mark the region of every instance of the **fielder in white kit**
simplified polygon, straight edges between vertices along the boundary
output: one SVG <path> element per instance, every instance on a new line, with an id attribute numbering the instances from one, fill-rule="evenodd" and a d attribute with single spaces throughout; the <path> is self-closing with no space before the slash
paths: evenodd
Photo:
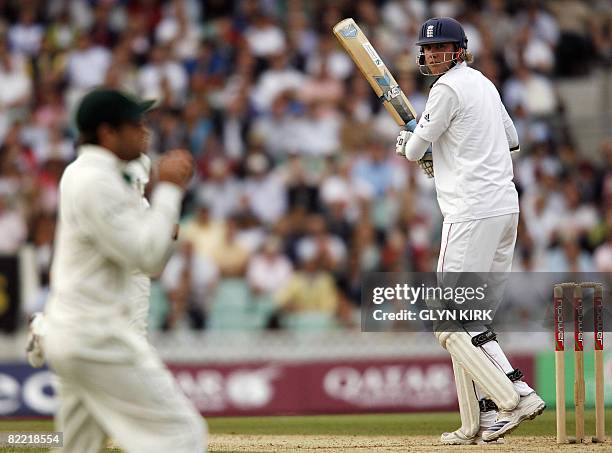
<path id="1" fill-rule="evenodd" d="M 480 72 L 469 67 L 472 57 L 467 50 L 467 38 L 460 24 L 452 18 L 432 18 L 423 24 L 416 45 L 422 47 L 417 61 L 422 73 L 438 77 L 432 86 L 424 111 L 416 127 L 401 131 L 397 141 L 396 152 L 410 160 L 417 161 L 423 170 L 435 179 L 438 202 L 444 218 L 441 246 L 437 269 L 438 273 L 457 272 L 510 272 L 516 239 L 519 210 L 518 195 L 514 185 L 511 152 L 520 150 L 517 133 L 494 85 Z M 476 330 L 453 332 L 437 331 L 436 336 L 442 346 L 451 354 L 458 396 L 462 426 L 454 432 L 441 434 L 441 442 L 445 444 L 471 444 L 498 440 L 525 420 L 539 415 L 545 408 L 544 402 L 522 378 L 522 373 L 511 366 L 492 331 L 483 326 Z"/>
<path id="2" fill-rule="evenodd" d="M 132 273 L 131 285 L 128 292 L 132 314 L 130 323 L 139 334 L 146 338 L 147 334 L 150 299 L 150 278 L 139 270 L 135 269 Z M 45 358 L 42 339 L 46 331 L 46 321 L 43 312 L 38 312 L 33 314 L 30 320 L 26 352 L 26 358 L 32 367 L 39 368 L 45 364 Z M 124 174 L 129 180 L 131 186 L 141 198 L 140 208 L 145 211 L 150 205 L 145 196 L 145 189 L 150 179 L 151 163 L 150 158 L 144 153 L 140 157 L 127 163 L 124 168 Z"/>
<path id="3" fill-rule="evenodd" d="M 83 98 L 75 116 L 83 141 L 77 160 L 67 168 L 60 183 L 60 213 L 51 278 L 51 295 L 46 308 L 42 341 L 46 358 L 60 380 L 60 408 L 56 416 L 57 429 L 64 433 L 64 452 L 99 452 L 109 436 L 126 452 L 200 452 L 205 450 L 205 426 L 201 417 L 179 388 L 146 339 L 146 309 L 143 294 L 148 294 L 148 276 L 162 270 L 171 252 L 172 236 L 178 219 L 183 191 L 191 176 L 194 167 L 188 153 L 182 150 L 170 151 L 161 160 L 159 166 L 159 183 L 152 195 L 151 208 L 145 209 L 142 195 L 131 187 L 126 164 L 139 158 L 146 150 L 147 132 L 142 116 L 151 106 L 152 102 L 141 102 L 115 90 L 95 90 Z"/>

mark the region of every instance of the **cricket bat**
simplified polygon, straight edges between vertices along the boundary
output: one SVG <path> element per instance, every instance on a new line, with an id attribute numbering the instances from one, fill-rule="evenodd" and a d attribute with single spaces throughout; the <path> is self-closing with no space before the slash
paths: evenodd
<path id="1" fill-rule="evenodd" d="M 333 27 L 333 32 L 345 50 L 365 77 L 383 105 L 399 126 L 408 125 L 411 131 L 416 127 L 416 114 L 413 107 L 378 54 L 362 31 L 352 18 L 346 18 Z"/>

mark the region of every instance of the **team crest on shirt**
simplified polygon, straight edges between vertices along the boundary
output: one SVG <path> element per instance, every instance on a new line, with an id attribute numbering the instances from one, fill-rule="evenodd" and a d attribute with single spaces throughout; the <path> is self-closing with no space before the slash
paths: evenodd
<path id="1" fill-rule="evenodd" d="M 430 115 L 428 112 L 424 117 L 425 120 L 429 122 L 430 120 Z"/>

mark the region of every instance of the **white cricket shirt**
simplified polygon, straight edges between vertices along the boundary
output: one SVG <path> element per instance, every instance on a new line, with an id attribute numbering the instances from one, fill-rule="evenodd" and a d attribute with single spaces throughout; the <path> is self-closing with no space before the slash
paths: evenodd
<path id="1" fill-rule="evenodd" d="M 81 148 L 78 158 L 65 170 L 60 183 L 59 215 L 54 258 L 51 270 L 51 295 L 45 311 L 50 326 L 81 332 L 86 336 L 95 336 L 109 329 L 128 326 L 133 318 L 133 287 L 135 270 L 151 276 L 162 269 L 170 254 L 174 225 L 178 222 L 182 190 L 174 184 L 159 183 L 152 195 L 151 208 L 143 209 L 142 196 L 130 186 L 125 170 L 125 164 L 107 149 L 87 144 Z"/>
<path id="2" fill-rule="evenodd" d="M 147 335 L 148 322 L 150 303 L 150 294 L 151 282 L 149 276 L 136 268 L 132 273 L 131 283 L 129 293 L 129 304 L 132 312 L 131 319 L 131 324 L 145 339 Z M 125 171 L 130 178 L 130 183 L 132 187 L 140 196 L 140 209 L 144 211 L 150 206 L 145 196 L 145 189 L 150 177 L 151 163 L 150 159 L 146 154 L 142 154 L 139 158 L 129 162 L 125 166 Z"/>
<path id="3" fill-rule="evenodd" d="M 446 223 L 460 222 L 519 212 L 518 195 L 513 182 L 513 170 L 510 150 L 519 146 L 516 131 L 494 85 L 478 71 L 468 67 L 465 62 L 454 67 L 436 81 L 432 88 L 423 113 L 414 134 L 422 139 L 432 143 L 433 161 L 438 202 Z"/>

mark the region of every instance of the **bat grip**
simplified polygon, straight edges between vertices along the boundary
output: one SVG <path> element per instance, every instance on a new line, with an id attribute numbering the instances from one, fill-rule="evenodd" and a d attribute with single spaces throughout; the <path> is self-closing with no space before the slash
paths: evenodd
<path id="1" fill-rule="evenodd" d="M 410 132 L 414 132 L 415 128 L 416 130 L 417 123 L 415 119 L 413 119 L 411 120 L 403 126 L 404 130 L 406 130 Z"/>

